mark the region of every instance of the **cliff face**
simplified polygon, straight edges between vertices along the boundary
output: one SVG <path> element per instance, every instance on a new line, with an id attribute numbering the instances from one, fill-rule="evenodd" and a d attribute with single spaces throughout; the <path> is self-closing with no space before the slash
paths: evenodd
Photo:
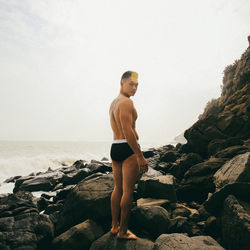
<path id="1" fill-rule="evenodd" d="M 200 115 L 198 121 L 185 131 L 184 135 L 187 140 L 186 150 L 198 153 L 204 157 L 208 157 L 217 151 L 211 148 L 219 139 L 221 143 L 229 142 L 229 144 L 236 145 L 240 144 L 238 140 L 245 140 L 250 138 L 250 45 L 247 50 L 243 54 L 240 59 L 235 61 L 234 64 L 227 66 L 224 71 L 222 90 L 221 96 L 219 98 L 211 100 L 205 108 L 203 114 Z"/>

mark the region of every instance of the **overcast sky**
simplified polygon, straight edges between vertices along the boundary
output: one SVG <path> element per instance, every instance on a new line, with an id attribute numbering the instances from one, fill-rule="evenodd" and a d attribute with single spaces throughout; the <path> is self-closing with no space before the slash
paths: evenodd
<path id="1" fill-rule="evenodd" d="M 247 37 L 250 33 L 250 0 L 244 0 L 154 0 L 88 0 L 0 0 L 0 140 L 97 141 L 112 141 L 112 132 L 110 127 L 108 114 L 110 103 L 119 94 L 121 74 L 127 70 L 136 70 L 139 74 L 139 86 L 136 95 L 132 98 L 138 113 L 137 128 L 141 142 L 165 144 L 191 126 L 198 118 L 209 100 L 219 97 L 224 67 L 238 59 L 248 46 Z"/>

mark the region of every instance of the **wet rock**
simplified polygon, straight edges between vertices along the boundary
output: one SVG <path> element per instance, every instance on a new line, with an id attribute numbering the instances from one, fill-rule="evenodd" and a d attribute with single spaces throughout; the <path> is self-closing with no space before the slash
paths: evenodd
<path id="1" fill-rule="evenodd" d="M 231 184 L 235 182 L 246 182 L 250 181 L 250 152 L 246 152 L 248 153 L 241 154 L 236 156 L 230 160 L 225 163 L 214 175 L 214 182 L 216 186 L 217 190 L 223 187 L 228 184 Z"/>
<path id="2" fill-rule="evenodd" d="M 171 234 L 163 234 L 159 237 L 156 239 L 155 244 L 154 250 L 170 250 L 174 249 L 183 250 L 192 250 L 196 249 L 203 250 L 210 250 L 208 249 L 215 250 L 223 250 L 224 248 L 219 245 L 214 239 L 209 236 L 199 236 L 189 237 L 183 234 L 175 233 Z"/>
<path id="3" fill-rule="evenodd" d="M 162 207 L 158 206 L 140 206 L 138 207 L 132 211 L 131 218 L 132 223 L 133 221 L 133 226 L 138 230 L 142 229 L 147 231 L 154 239 L 158 237 L 160 234 L 168 232 L 168 230 L 170 223 L 169 212 L 168 214 L 167 210 Z"/>
<path id="4" fill-rule="evenodd" d="M 53 249 L 58 250 L 68 250 L 89 249 L 90 246 L 92 242 L 103 235 L 104 233 L 103 229 L 92 220 L 87 220 L 71 228 L 62 234 L 56 237 L 53 241 Z"/>
<path id="5" fill-rule="evenodd" d="M 90 250 L 143 250 L 153 250 L 154 248 L 154 244 L 152 241 L 145 239 L 140 238 L 136 240 L 125 240 L 117 239 L 117 237 L 113 235 L 109 232 L 104 235 L 92 243 Z"/>
<path id="6" fill-rule="evenodd" d="M 22 177 L 17 180 L 15 184 L 15 188 L 14 188 L 13 192 L 17 192 L 18 190 L 29 191 L 33 192 L 34 191 L 50 191 L 59 183 L 63 176 L 63 173 L 59 171 L 54 171 L 56 172 L 41 173 L 35 176 L 31 176 L 22 178 Z"/>
<path id="7" fill-rule="evenodd" d="M 51 241 L 54 233 L 54 226 L 49 217 L 43 214 L 39 214 L 39 212 L 36 206 L 33 201 L 33 197 L 31 193 L 25 192 L 18 192 L 15 194 L 11 194 L 0 199 L 0 249 L 45 249 L 50 246 Z"/>
<path id="8" fill-rule="evenodd" d="M 64 205 L 63 210 L 60 215 L 60 220 L 56 227 L 58 232 L 61 233 L 66 230 L 75 225 L 87 219 L 91 219 L 99 221 L 105 224 L 105 222 L 110 223 L 111 212 L 110 211 L 110 196 L 113 190 L 113 178 L 112 174 L 106 174 L 108 175 L 99 176 L 88 180 L 84 180 L 76 185 L 76 187 L 70 192 L 65 201 Z"/>
<path id="9" fill-rule="evenodd" d="M 174 177 L 171 175 L 163 175 L 165 176 L 160 176 L 152 178 L 144 177 L 141 178 L 138 184 L 138 193 L 139 197 L 146 197 L 163 199 L 167 199 L 171 201 L 172 202 L 176 202 L 175 184 Z"/>
<path id="10" fill-rule="evenodd" d="M 250 203 L 245 202 L 238 199 L 234 195 L 229 195 L 225 200 L 221 219 L 222 233 L 223 241 L 227 249 L 231 250 L 232 249 L 237 250 L 239 249 L 244 250 L 248 250 L 250 245 Z"/>

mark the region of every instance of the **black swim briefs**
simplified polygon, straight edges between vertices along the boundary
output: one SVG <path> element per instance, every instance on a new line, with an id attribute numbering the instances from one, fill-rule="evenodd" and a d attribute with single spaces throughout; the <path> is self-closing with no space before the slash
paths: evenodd
<path id="1" fill-rule="evenodd" d="M 111 146 L 110 155 L 112 160 L 120 162 L 124 161 L 126 159 L 133 154 L 135 153 L 133 151 L 127 142 L 123 142 L 121 143 L 113 143 Z"/>

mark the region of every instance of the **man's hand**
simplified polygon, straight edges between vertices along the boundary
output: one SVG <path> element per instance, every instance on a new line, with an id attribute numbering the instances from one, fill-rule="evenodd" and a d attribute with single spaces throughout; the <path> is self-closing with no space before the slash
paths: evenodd
<path id="1" fill-rule="evenodd" d="M 139 164 L 139 169 L 141 173 L 144 173 L 148 171 L 148 165 L 147 161 L 144 157 L 143 154 L 142 156 L 138 156 L 137 158 L 138 166 Z"/>

